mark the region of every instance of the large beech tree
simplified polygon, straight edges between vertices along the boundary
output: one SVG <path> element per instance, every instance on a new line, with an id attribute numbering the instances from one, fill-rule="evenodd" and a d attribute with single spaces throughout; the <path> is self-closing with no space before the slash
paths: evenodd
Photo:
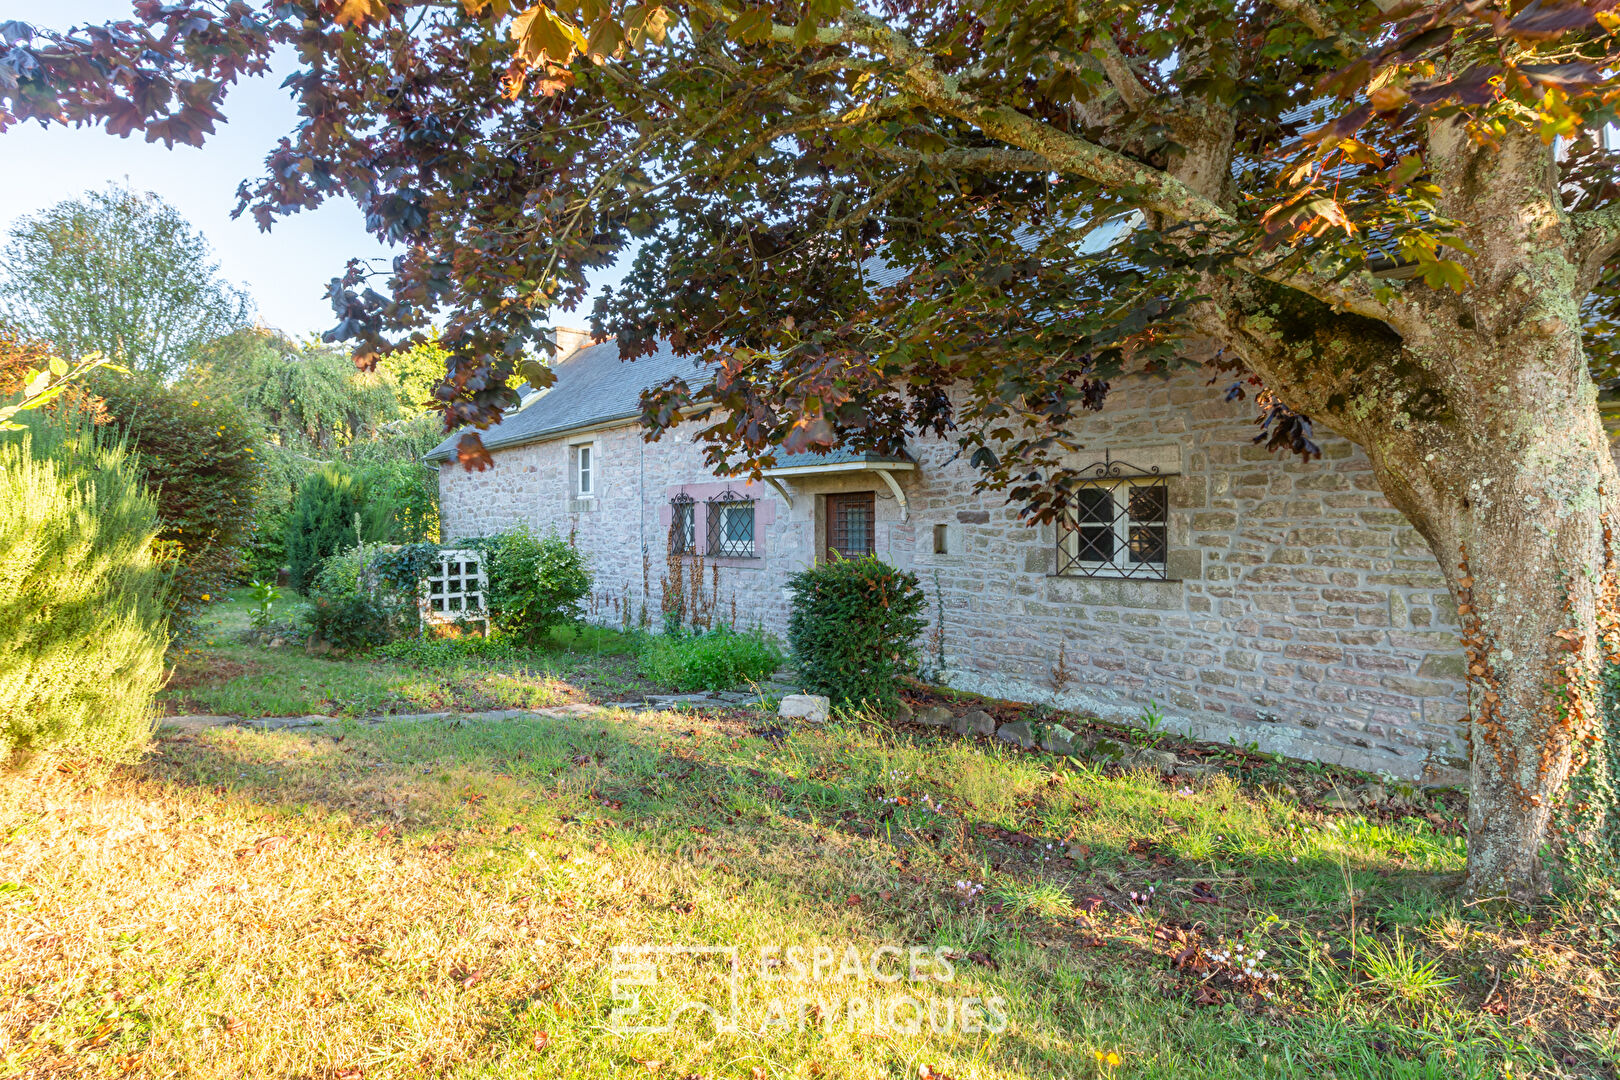
<path id="1" fill-rule="evenodd" d="M 132 21 L 63 34 L 0 26 L 0 126 L 23 119 L 86 124 L 173 142 L 203 139 L 232 80 L 263 71 L 278 44 L 295 50 L 302 124 L 268 153 L 266 176 L 241 188 L 242 206 L 264 223 L 332 197 L 350 197 L 402 252 L 389 268 L 353 264 L 330 295 L 361 363 L 439 323 L 455 367 L 437 391 L 448 428 L 497 420 L 516 380 L 550 378 L 526 357 L 545 344 L 544 313 L 585 300 L 590 270 L 634 255 L 625 285 L 597 301 L 596 325 L 637 351 L 663 335 L 706 364 L 647 400 L 654 432 L 696 411 L 717 464 L 757 468 L 782 445 L 893 448 L 908 430 L 955 436 L 984 476 L 1038 520 L 1062 512 L 1076 420 L 1105 404 L 1110 383 L 1200 362 L 1215 369 L 1214 393 L 1254 395 L 1262 438 L 1279 453 L 1314 454 L 1310 423 L 1320 420 L 1366 449 L 1384 491 L 1426 537 L 1459 605 L 1470 681 L 1472 782 L 1468 888 L 1476 895 L 1533 896 L 1547 880 L 1538 856 L 1548 840 L 1589 843 L 1604 828 L 1605 778 L 1568 785 L 1582 761 L 1603 760 L 1596 677 L 1613 643 L 1612 513 L 1620 485 L 1595 406 L 1594 365 L 1606 365 L 1620 215 L 1604 126 L 1615 119 L 1620 18 L 1613 0 L 1250 0 L 821 0 L 652 2 L 485 0 L 289 0 L 259 5 L 137 2 Z M 468 467 L 488 464 L 475 432 L 461 441 Z"/>

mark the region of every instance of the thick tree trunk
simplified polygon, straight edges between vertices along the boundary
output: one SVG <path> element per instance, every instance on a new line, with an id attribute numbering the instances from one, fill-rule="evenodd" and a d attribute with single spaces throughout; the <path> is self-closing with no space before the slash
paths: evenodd
<path id="1" fill-rule="evenodd" d="M 1468 675 L 1471 771 L 1467 893 L 1523 899 L 1544 892 L 1547 874 L 1540 857 L 1573 768 L 1602 745 L 1600 664 L 1615 655 L 1615 589 L 1609 531 L 1620 496 L 1620 478 L 1599 418 L 1582 342 L 1583 252 L 1562 206 L 1558 170 L 1550 147 L 1530 132 L 1511 132 L 1489 147 L 1472 142 L 1460 122 L 1445 120 L 1429 126 L 1427 159 L 1442 193 L 1441 213 L 1463 224 L 1455 250 L 1474 280 L 1462 293 L 1390 281 L 1378 318 L 1349 311 L 1266 281 L 1208 275 L 1208 301 L 1196 315 L 1206 333 L 1236 350 L 1290 408 L 1319 419 L 1367 450 L 1384 492 L 1425 537 L 1449 583 L 1458 610 Z"/>
<path id="2" fill-rule="evenodd" d="M 1296 407 L 1313 412 L 1367 449 L 1384 492 L 1424 536 L 1445 574 L 1457 606 L 1469 686 L 1471 779 L 1467 893 L 1525 899 L 1545 891 L 1546 873 L 1539 857 L 1571 770 L 1601 739 L 1599 672 L 1614 614 L 1614 580 L 1608 535 L 1620 479 L 1596 409 L 1596 388 L 1586 370 L 1578 322 L 1548 311 L 1570 306 L 1555 288 L 1483 328 L 1475 305 L 1440 306 L 1425 331 L 1402 340 L 1340 333 L 1331 344 L 1345 360 L 1343 384 L 1299 392 Z M 1265 374 L 1288 398 L 1292 372 L 1281 364 Z M 1319 354 L 1308 361 L 1318 373 L 1325 358 Z"/>
<path id="3" fill-rule="evenodd" d="M 1389 327 L 1289 300 L 1238 296 L 1232 306 L 1266 311 L 1262 320 L 1224 315 L 1226 331 L 1286 403 L 1319 418 L 1366 449 L 1384 492 L 1427 539 L 1457 603 L 1469 682 L 1471 779 L 1468 893 L 1524 899 L 1544 891 L 1547 878 L 1539 857 L 1571 770 L 1601 739 L 1599 676 L 1602 658 L 1613 653 L 1614 586 L 1609 531 L 1620 496 L 1620 478 L 1597 412 L 1595 387 L 1586 368 L 1578 314 L 1566 270 L 1555 265 L 1544 281 L 1516 273 L 1508 288 L 1489 294 L 1418 294 L 1426 306 L 1422 323 L 1396 335 Z"/>
<path id="4" fill-rule="evenodd" d="M 1432 438 L 1376 440 L 1370 448 L 1384 488 L 1426 537 L 1452 587 L 1469 678 L 1471 778 L 1467 891 L 1472 895 L 1526 898 L 1545 890 L 1545 871 L 1538 858 L 1574 762 L 1601 736 L 1599 676 L 1601 626 L 1612 602 L 1607 538 L 1608 516 L 1620 483 L 1595 407 L 1595 390 L 1582 369 L 1561 380 L 1520 382 L 1521 357 L 1475 357 L 1475 365 L 1494 368 L 1497 375 L 1446 429 L 1454 436 L 1443 449 Z"/>

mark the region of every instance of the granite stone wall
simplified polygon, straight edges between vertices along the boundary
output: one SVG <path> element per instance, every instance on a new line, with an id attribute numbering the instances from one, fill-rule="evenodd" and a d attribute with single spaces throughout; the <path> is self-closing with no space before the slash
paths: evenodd
<path id="1" fill-rule="evenodd" d="M 494 452 L 495 469 L 469 475 L 452 462 L 441 466 L 441 516 L 446 540 L 491 533 L 518 522 L 571 535 L 593 558 L 597 585 L 591 616 L 603 624 L 657 625 L 665 578 L 670 499 L 683 490 L 697 501 L 701 547 L 703 504 L 727 486 L 757 499 L 756 559 L 703 560 L 704 590 L 720 617 L 781 632 L 786 622 L 785 579 L 824 548 L 823 498 L 832 491 L 874 491 L 878 554 L 919 574 L 934 620 L 924 644 L 933 677 L 963 689 L 1133 721 L 1155 705 L 1170 728 L 1202 738 L 1435 781 L 1456 782 L 1465 774 L 1465 702 L 1454 608 L 1432 556 L 1418 535 L 1380 494 L 1365 456 L 1348 442 L 1319 430 L 1323 460 L 1305 463 L 1255 447 L 1252 404 L 1224 402 L 1195 371 L 1166 381 L 1121 382 L 1105 409 L 1077 427 L 1079 465 L 1107 454 L 1169 475 L 1169 581 L 1055 576 L 1057 539 L 1052 526 L 1027 526 L 995 493 L 974 493 L 976 474 L 948 441 L 918 439 L 910 445 L 918 470 L 898 474 L 909 514 L 876 474 L 842 473 L 782 480 L 793 505 L 768 484 L 716 481 L 687 432 L 647 444 L 630 425 Z M 595 445 L 596 498 L 575 499 L 570 475 L 571 447 L 583 441 Z"/>

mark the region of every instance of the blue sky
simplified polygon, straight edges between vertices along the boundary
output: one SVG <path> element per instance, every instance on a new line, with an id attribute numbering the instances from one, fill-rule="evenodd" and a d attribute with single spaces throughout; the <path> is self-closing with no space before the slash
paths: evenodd
<path id="1" fill-rule="evenodd" d="M 241 83 L 231 91 L 224 110 L 228 120 L 202 148 L 177 147 L 173 150 L 145 142 L 139 133 L 123 140 L 96 129 L 17 127 L 0 136 L 0 232 L 8 229 L 17 218 L 89 189 L 119 182 L 156 193 L 180 209 L 210 240 L 224 276 L 253 294 L 261 321 L 295 335 L 327 330 L 335 320 L 322 294 L 330 278 L 341 274 L 349 257 L 386 257 L 392 253 L 364 232 L 361 214 L 349 201 L 331 201 L 316 211 L 280 220 L 269 233 L 260 232 L 249 216 L 231 221 L 238 182 L 260 176 L 264 156 L 297 121 L 293 103 L 279 85 L 287 71 Z M 37 26 L 57 29 L 129 16 L 130 0 L 0 0 L 0 21 L 15 19 Z M 559 318 L 565 325 L 584 325 L 584 312 Z"/>

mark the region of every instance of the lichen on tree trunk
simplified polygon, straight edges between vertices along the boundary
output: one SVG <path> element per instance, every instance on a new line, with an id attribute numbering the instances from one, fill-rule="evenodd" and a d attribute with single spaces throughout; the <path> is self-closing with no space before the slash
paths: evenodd
<path id="1" fill-rule="evenodd" d="M 1596 391 L 1582 360 L 1579 331 L 1550 319 L 1529 330 L 1488 342 L 1471 329 L 1436 334 L 1379 354 L 1371 369 L 1410 385 L 1405 400 L 1428 402 L 1412 409 L 1377 408 L 1354 397 L 1316 403 L 1342 421 L 1369 453 L 1383 490 L 1425 538 L 1446 578 L 1457 607 L 1468 682 L 1470 770 L 1467 894 L 1527 899 L 1545 891 L 1549 877 L 1541 854 L 1573 767 L 1602 747 L 1601 673 L 1614 618 L 1613 559 L 1608 537 L 1620 479 L 1596 410 Z"/>

